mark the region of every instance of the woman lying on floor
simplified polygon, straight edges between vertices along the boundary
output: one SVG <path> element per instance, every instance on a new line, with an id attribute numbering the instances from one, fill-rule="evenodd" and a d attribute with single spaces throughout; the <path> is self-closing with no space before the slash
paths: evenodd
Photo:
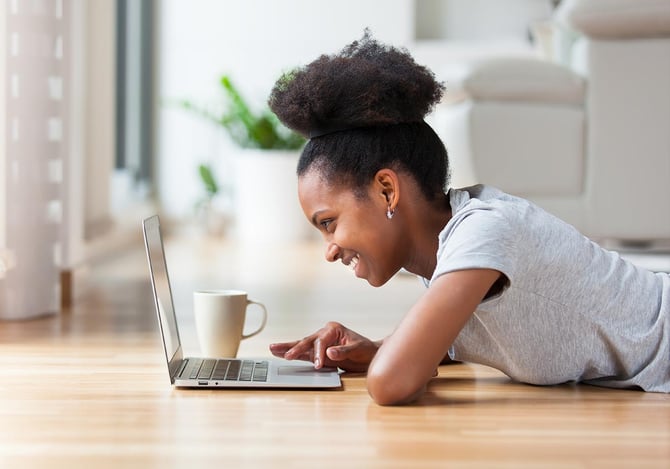
<path id="1" fill-rule="evenodd" d="M 670 275 L 646 271 L 597 245 L 567 224 L 528 201 L 486 186 L 448 188 L 448 157 L 443 143 L 424 119 L 443 95 L 443 87 L 429 70 L 417 64 L 406 51 L 378 43 L 367 34 L 332 57 L 326 55 L 278 80 L 270 99 L 270 107 L 286 125 L 309 138 L 297 166 L 300 202 L 305 214 L 326 240 L 326 260 L 343 262 L 373 286 L 382 286 L 402 268 L 421 277 L 428 289 L 387 338 L 374 342 L 334 322 L 301 340 L 271 345 L 272 354 L 289 359 L 311 359 L 316 367 L 333 366 L 366 373 L 369 393 L 378 404 L 402 404 L 417 399 L 444 359 L 481 363 L 498 369 L 517 381 L 541 385 L 577 381 L 601 386 L 670 392 Z"/>

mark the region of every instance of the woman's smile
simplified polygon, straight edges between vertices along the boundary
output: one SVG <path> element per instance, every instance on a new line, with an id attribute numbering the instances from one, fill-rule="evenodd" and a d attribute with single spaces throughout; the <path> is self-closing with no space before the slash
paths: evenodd
<path id="1" fill-rule="evenodd" d="M 354 254 L 356 255 L 347 258 L 342 261 L 344 265 L 346 265 L 350 267 L 356 276 L 358 276 L 357 271 L 357 267 L 359 263 L 360 259 L 359 254 Z"/>

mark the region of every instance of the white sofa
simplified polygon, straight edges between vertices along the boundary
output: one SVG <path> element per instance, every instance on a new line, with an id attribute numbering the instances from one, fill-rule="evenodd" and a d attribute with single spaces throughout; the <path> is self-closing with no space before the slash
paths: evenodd
<path id="1" fill-rule="evenodd" d="M 569 57 L 564 64 L 542 59 L 502 58 L 483 60 L 451 68 L 453 76 L 446 76 L 447 97 L 436 111 L 435 122 L 446 143 L 452 162 L 452 180 L 454 185 L 485 183 L 531 199 L 570 223 L 592 238 L 632 242 L 670 240 L 670 0 L 564 0 L 553 16 L 562 34 L 555 34 L 557 46 L 570 38 L 569 53 L 557 52 L 556 56 Z"/>

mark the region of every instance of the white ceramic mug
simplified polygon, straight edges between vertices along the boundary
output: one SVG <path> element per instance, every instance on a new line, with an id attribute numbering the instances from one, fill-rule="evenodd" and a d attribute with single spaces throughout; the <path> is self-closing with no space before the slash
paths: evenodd
<path id="1" fill-rule="evenodd" d="M 200 345 L 202 357 L 236 357 L 241 340 L 249 338 L 261 332 L 265 326 L 267 319 L 267 308 L 262 304 L 248 299 L 246 291 L 234 290 L 203 290 L 194 292 L 194 313 L 197 333 Z M 245 334 L 244 329 L 247 307 L 252 304 L 259 306 L 262 310 L 262 320 L 260 326 L 252 332 Z"/>

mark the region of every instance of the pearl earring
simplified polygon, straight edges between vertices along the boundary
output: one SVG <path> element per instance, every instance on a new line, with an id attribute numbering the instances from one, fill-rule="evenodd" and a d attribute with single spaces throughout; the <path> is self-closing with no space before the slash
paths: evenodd
<path id="1" fill-rule="evenodd" d="M 387 211 L 386 215 L 389 220 L 393 218 L 395 210 L 393 209 L 389 206 L 387 210 Z"/>

